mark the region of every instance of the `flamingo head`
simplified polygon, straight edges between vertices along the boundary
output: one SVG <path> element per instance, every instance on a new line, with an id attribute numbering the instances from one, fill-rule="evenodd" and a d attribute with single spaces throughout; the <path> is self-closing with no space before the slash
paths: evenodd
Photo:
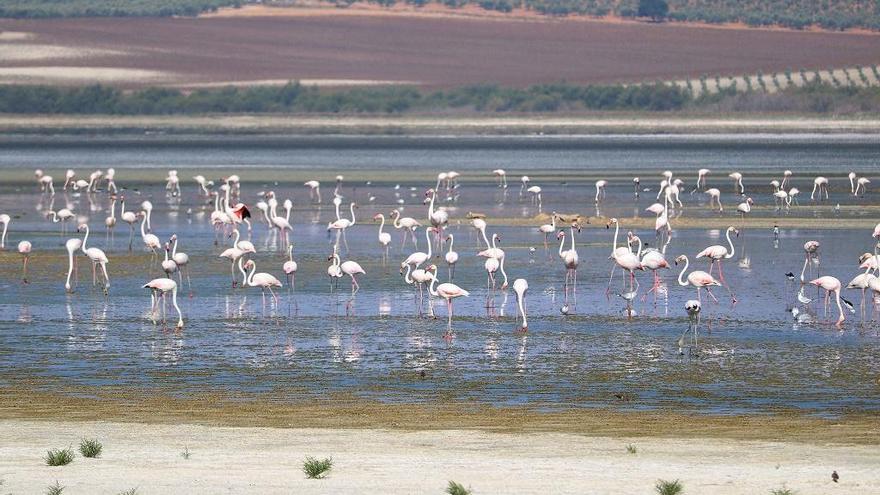
<path id="1" fill-rule="evenodd" d="M 83 223 L 79 225 L 77 229 L 78 232 L 84 231 L 87 227 L 87 224 Z"/>
<path id="2" fill-rule="evenodd" d="M 685 255 L 679 255 L 675 260 L 675 264 L 677 265 L 681 262 L 685 261 L 687 259 Z"/>
<path id="3" fill-rule="evenodd" d="M 177 240 L 177 236 L 178 235 L 174 234 L 170 237 L 169 242 L 173 242 Z"/>
<path id="4" fill-rule="evenodd" d="M 245 270 L 253 268 L 255 265 L 254 261 L 252 260 L 248 260 L 244 265 Z"/>
<path id="5" fill-rule="evenodd" d="M 439 268 L 435 265 L 437 264 L 431 264 L 424 270 L 427 272 L 436 272 L 438 269 Z"/>
<path id="6" fill-rule="evenodd" d="M 734 233 L 737 238 L 739 235 L 739 230 L 735 228 L 734 227 L 732 231 L 734 232 Z"/>
<path id="7" fill-rule="evenodd" d="M 565 237 L 565 232 L 561 230 L 556 235 L 557 240 Z"/>
<path id="8" fill-rule="evenodd" d="M 232 210 L 233 214 L 237 216 L 239 220 L 243 220 L 243 219 L 251 217 L 250 211 L 246 205 L 242 203 L 239 203 L 234 206 Z"/>
<path id="9" fill-rule="evenodd" d="M 639 177 L 634 177 L 632 181 L 634 181 L 632 182 L 637 185 L 641 182 L 640 181 Z"/>
<path id="10" fill-rule="evenodd" d="M 380 213 L 376 213 L 372 218 L 374 221 L 378 221 L 385 217 L 384 216 L 384 215 Z"/>
<path id="11" fill-rule="evenodd" d="M 496 233 L 497 234 L 493 234 L 493 240 L 497 241 L 497 243 L 501 243 L 502 237 L 501 239 L 501 235 Z"/>
<path id="12" fill-rule="evenodd" d="M 164 248 L 166 252 L 170 252 L 170 243 L 166 242 L 164 245 Z"/>
<path id="13" fill-rule="evenodd" d="M 395 209 L 388 214 L 393 218 L 400 215 L 400 214 L 399 210 Z"/>

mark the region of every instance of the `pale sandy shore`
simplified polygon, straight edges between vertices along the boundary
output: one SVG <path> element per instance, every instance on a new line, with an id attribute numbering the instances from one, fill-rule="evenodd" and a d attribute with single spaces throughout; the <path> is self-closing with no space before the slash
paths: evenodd
<path id="1" fill-rule="evenodd" d="M 142 116 L 104 116 L 0 115 L 0 132 L 152 132 L 160 131 L 222 133 L 393 134 L 428 134 L 472 135 L 539 134 L 576 135 L 581 134 L 692 134 L 696 133 L 839 134 L 880 134 L 880 119 L 752 116 L 725 118 L 680 116 L 659 117 L 639 115 L 601 116 L 514 115 L 506 116 L 440 116 L 422 115 L 390 116 L 318 115 L 276 115 Z"/>
<path id="2" fill-rule="evenodd" d="M 442 493 L 449 479 L 471 486 L 475 494 L 590 494 L 651 494 L 657 479 L 681 479 L 687 494 L 765 494 L 784 486 L 800 494 L 863 494 L 880 492 L 880 453 L 875 445 L 834 445 L 735 440 L 723 438 L 594 437 L 564 433 L 493 433 L 475 430 L 406 431 L 374 429 L 247 428 L 133 423 L 32 421 L 0 420 L 0 493 L 44 493 L 46 487 L 56 482 L 65 487 L 64 494 L 116 494 L 136 487 L 139 494 L 278 493 L 320 494 L 333 493 L 382 494 Z M 99 438 L 105 451 L 99 459 L 85 459 L 78 454 L 72 464 L 62 467 L 47 467 L 42 458 L 48 448 L 77 446 L 82 437 Z M 334 467 L 327 479 L 307 480 L 301 470 L 304 457 L 333 457 Z M 833 469 L 841 475 L 840 484 L 830 481 Z M 637 454 L 627 454 L 626 445 L 635 445 Z M 186 448 L 191 454 L 187 460 L 181 454 Z"/>

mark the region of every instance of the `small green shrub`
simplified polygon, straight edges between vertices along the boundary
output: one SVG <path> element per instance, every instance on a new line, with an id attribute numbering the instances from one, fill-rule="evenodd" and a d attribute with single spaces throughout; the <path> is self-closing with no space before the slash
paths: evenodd
<path id="1" fill-rule="evenodd" d="M 450 495 L 471 495 L 471 490 L 456 482 L 450 480 L 448 484 L 446 489 L 446 493 Z"/>
<path id="2" fill-rule="evenodd" d="M 47 465 L 52 466 L 63 466 L 68 464 L 73 461 L 74 457 L 73 450 L 69 449 L 54 449 L 47 451 L 47 455 L 44 459 Z"/>
<path id="3" fill-rule="evenodd" d="M 53 485 L 48 486 L 46 491 L 46 495 L 61 495 L 65 487 L 59 484 L 60 483 L 56 480 L 55 484 Z"/>
<path id="4" fill-rule="evenodd" d="M 191 454 L 186 445 L 184 451 L 181 452 L 181 457 L 185 459 L 189 459 L 191 456 Z"/>
<path id="5" fill-rule="evenodd" d="M 626 451 L 630 454 L 636 454 L 637 452 L 637 448 L 632 444 L 630 444 L 626 446 Z"/>
<path id="6" fill-rule="evenodd" d="M 678 495 L 683 493 L 683 486 L 680 481 L 677 479 L 673 481 L 658 480 L 655 486 L 655 490 L 658 495 Z"/>
<path id="7" fill-rule="evenodd" d="M 325 477 L 332 467 L 332 458 L 327 458 L 319 460 L 310 456 L 305 459 L 303 466 L 303 470 L 307 477 L 311 479 L 319 479 Z"/>
<path id="8" fill-rule="evenodd" d="M 131 488 L 131 489 L 120 492 L 118 495 L 137 495 L 137 488 Z"/>
<path id="9" fill-rule="evenodd" d="M 100 456 L 102 451 L 102 444 L 96 439 L 82 439 L 79 448 L 80 453 L 87 458 L 96 458 Z"/>
<path id="10" fill-rule="evenodd" d="M 793 490 L 783 487 L 783 488 L 771 490 L 770 493 L 772 495 L 795 495 L 795 493 Z"/>

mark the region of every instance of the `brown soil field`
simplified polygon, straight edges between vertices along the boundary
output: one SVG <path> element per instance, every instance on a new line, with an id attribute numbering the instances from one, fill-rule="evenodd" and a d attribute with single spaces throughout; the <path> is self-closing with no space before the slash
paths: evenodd
<path id="1" fill-rule="evenodd" d="M 331 85 L 370 83 L 414 82 L 431 88 L 480 83 L 519 85 L 565 81 L 575 83 L 630 82 L 679 79 L 707 74 L 730 74 L 780 71 L 786 68 L 820 68 L 865 65 L 880 63 L 880 36 L 862 33 L 801 32 L 753 29 L 722 29 L 682 24 L 658 24 L 579 19 L 545 19 L 453 16 L 371 12 L 368 16 L 351 9 L 286 9 L 284 15 L 248 15 L 183 18 L 0 20 L 0 30 L 27 34 L 0 44 L 20 46 L 39 45 L 38 57 L 0 57 L 0 82 L 66 83 L 105 82 L 131 87 L 150 85 L 190 85 L 279 81 L 291 79 L 329 81 Z M 53 52 L 51 46 L 68 48 Z"/>

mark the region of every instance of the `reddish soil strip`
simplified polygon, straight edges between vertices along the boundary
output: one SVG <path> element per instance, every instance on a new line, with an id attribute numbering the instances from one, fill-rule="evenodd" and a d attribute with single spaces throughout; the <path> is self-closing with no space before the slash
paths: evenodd
<path id="1" fill-rule="evenodd" d="M 432 88 L 486 82 L 515 85 L 565 81 L 583 83 L 680 79 L 705 74 L 736 74 L 778 71 L 786 69 L 840 67 L 880 63 L 880 36 L 866 34 L 709 28 L 689 26 L 583 21 L 510 20 L 392 15 L 352 16 L 338 10 L 326 15 L 176 19 L 116 19 L 0 20 L 0 30 L 33 33 L 35 38 L 15 43 L 55 44 L 86 49 L 107 49 L 127 53 L 47 60 L 3 61 L 3 67 L 94 67 L 138 69 L 174 74 L 172 84 L 188 84 L 275 79 L 307 79 L 416 81 Z M 152 83 L 134 79 L 123 84 L 134 87 Z"/>

